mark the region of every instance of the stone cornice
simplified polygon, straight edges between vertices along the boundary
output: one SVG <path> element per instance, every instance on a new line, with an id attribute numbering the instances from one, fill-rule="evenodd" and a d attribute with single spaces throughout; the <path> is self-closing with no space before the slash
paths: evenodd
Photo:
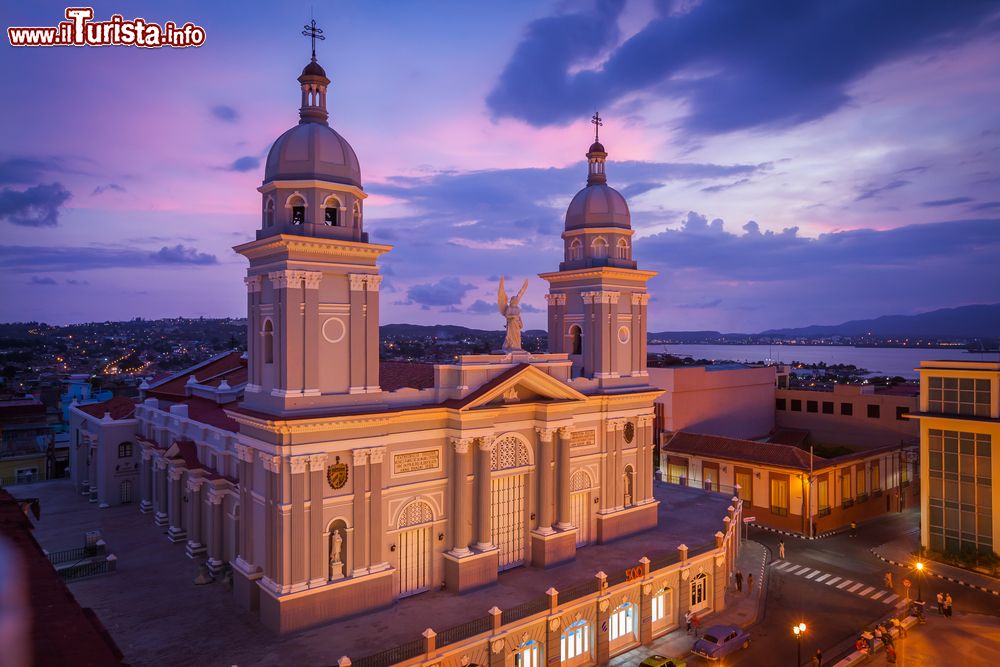
<path id="1" fill-rule="evenodd" d="M 536 427 L 535 430 L 541 442 L 551 442 L 555 433 L 557 429 L 554 428 Z"/>
<path id="2" fill-rule="evenodd" d="M 474 438 L 465 438 L 451 437 L 450 442 L 457 453 L 464 454 L 468 453 L 470 445 L 474 442 Z"/>
<path id="3" fill-rule="evenodd" d="M 545 298 L 549 306 L 554 306 L 565 305 L 567 295 L 563 293 L 559 293 L 553 294 L 545 294 Z"/>
<path id="4" fill-rule="evenodd" d="M 577 281 L 583 279 L 592 279 L 625 280 L 644 283 L 657 275 L 659 272 L 653 271 L 612 267 L 594 267 L 587 268 L 537 274 L 541 278 L 551 283 L 557 283 Z"/>
<path id="5" fill-rule="evenodd" d="M 260 452 L 259 454 L 259 458 L 264 468 L 270 472 L 275 473 L 279 473 L 281 468 L 281 457 L 276 455 L 271 455 Z"/>
<path id="6" fill-rule="evenodd" d="M 580 293 L 584 303 L 618 304 L 621 293 L 616 291 L 586 291 Z"/>
<path id="7" fill-rule="evenodd" d="M 650 295 L 647 293 L 637 293 L 631 293 L 631 303 L 635 305 L 648 305 Z"/>
<path id="8" fill-rule="evenodd" d="M 312 253 L 357 259 L 375 259 L 391 250 L 392 246 L 387 245 L 314 237 L 306 237 L 287 234 L 277 234 L 236 246 L 232 249 L 251 259 L 274 254 L 281 251 Z"/>
<path id="9" fill-rule="evenodd" d="M 281 289 L 296 288 L 304 281 L 306 289 L 318 289 L 322 278 L 322 272 L 295 270 L 280 270 L 267 273 L 268 278 L 276 288 Z"/>
<path id="10" fill-rule="evenodd" d="M 577 236 L 592 234 L 613 234 L 631 237 L 636 231 L 630 228 L 616 227 L 584 227 L 565 231 L 561 234 L 561 238 L 565 239 Z"/>
<path id="11" fill-rule="evenodd" d="M 357 186 L 330 181 L 315 179 L 302 179 L 300 180 L 274 180 L 260 186 L 256 189 L 262 194 L 266 194 L 274 191 L 278 189 L 302 189 L 315 188 L 338 192 L 344 192 L 352 194 L 362 200 L 369 195 Z"/>

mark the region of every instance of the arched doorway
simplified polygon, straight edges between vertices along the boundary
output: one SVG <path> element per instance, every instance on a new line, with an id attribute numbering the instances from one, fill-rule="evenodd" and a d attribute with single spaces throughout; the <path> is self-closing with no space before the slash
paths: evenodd
<path id="1" fill-rule="evenodd" d="M 519 435 L 509 434 L 498 438 L 491 452 L 491 468 L 493 472 L 491 479 L 491 541 L 499 550 L 498 567 L 500 571 L 523 565 L 526 557 L 527 504 L 526 493 L 526 480 L 532 462 L 528 443 Z"/>
<path id="2" fill-rule="evenodd" d="M 584 470 L 578 470 L 571 479 L 571 499 L 572 521 L 577 528 L 576 544 L 578 548 L 589 543 L 591 539 L 590 535 L 591 517 L 591 492 L 592 482 L 590 477 Z"/>
<path id="3" fill-rule="evenodd" d="M 433 521 L 433 511 L 428 503 L 419 500 L 409 503 L 401 512 L 397 524 L 400 530 L 397 536 L 399 556 L 398 566 L 399 598 L 423 592 L 429 589 L 431 577 L 432 537 L 431 525 Z"/>

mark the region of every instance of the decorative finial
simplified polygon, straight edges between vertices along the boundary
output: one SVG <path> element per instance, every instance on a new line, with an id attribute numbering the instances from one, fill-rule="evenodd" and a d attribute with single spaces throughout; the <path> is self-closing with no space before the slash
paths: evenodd
<path id="1" fill-rule="evenodd" d="M 595 111 L 594 115 L 591 119 L 591 123 L 595 125 L 595 143 L 599 143 L 599 129 L 603 124 L 603 120 L 599 117 L 599 112 Z"/>
<path id="2" fill-rule="evenodd" d="M 314 19 L 312 19 L 310 24 L 305 25 L 302 33 L 303 35 L 311 38 L 312 48 L 312 61 L 316 63 L 316 58 L 315 43 L 317 39 L 324 41 L 323 30 L 317 27 L 317 25 Z"/>

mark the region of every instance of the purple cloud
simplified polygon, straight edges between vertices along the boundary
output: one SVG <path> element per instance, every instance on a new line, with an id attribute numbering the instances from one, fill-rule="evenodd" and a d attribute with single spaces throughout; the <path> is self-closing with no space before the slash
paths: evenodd
<path id="1" fill-rule="evenodd" d="M 57 226 L 61 206 L 71 197 L 71 193 L 57 182 L 52 184 L 32 186 L 21 192 L 7 188 L 0 191 L 0 219 L 15 225 L 33 227 Z"/>
<path id="2" fill-rule="evenodd" d="M 242 172 L 248 172 L 258 170 L 260 165 L 260 158 L 252 156 L 243 156 L 232 162 L 227 168 L 229 171 Z"/>
<path id="3" fill-rule="evenodd" d="M 211 107 L 211 112 L 214 117 L 222 121 L 229 123 L 236 123 L 239 119 L 239 112 L 234 108 L 228 105 L 221 104 Z"/>
<path id="4" fill-rule="evenodd" d="M 464 283 L 455 277 L 447 276 L 434 283 L 418 284 L 410 287 L 407 292 L 408 300 L 425 308 L 433 306 L 455 306 L 461 303 L 467 292 L 475 288 L 475 285 Z"/>
<path id="5" fill-rule="evenodd" d="M 29 271 L 70 272 L 96 269 L 119 268 L 149 268 L 157 266 L 182 264 L 203 265 L 218 264 L 216 256 L 181 245 L 164 247 L 155 252 L 132 247 L 115 248 L 105 247 L 44 246 L 1 245 L 0 250 L 0 269 Z"/>

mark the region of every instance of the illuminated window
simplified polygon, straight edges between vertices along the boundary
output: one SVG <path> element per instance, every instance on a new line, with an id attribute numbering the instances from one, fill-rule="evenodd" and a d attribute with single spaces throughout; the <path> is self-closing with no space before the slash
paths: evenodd
<path id="1" fill-rule="evenodd" d="M 590 625 L 588 621 L 581 619 L 568 626 L 565 631 L 561 636 L 560 643 L 560 648 L 561 662 L 566 663 L 576 658 L 589 657 L 590 647 Z"/>
<path id="2" fill-rule="evenodd" d="M 667 625 L 667 614 L 672 606 L 672 591 L 669 587 L 664 587 L 654 594 L 651 601 L 652 615 L 652 621 L 654 624 Z"/>
<path id="3" fill-rule="evenodd" d="M 777 478 L 773 477 L 770 479 L 771 495 L 770 505 L 772 513 L 779 516 L 786 516 L 788 512 L 789 492 L 789 483 L 787 478 Z"/>
<path id="4" fill-rule="evenodd" d="M 737 470 L 735 474 L 735 482 L 739 487 L 739 498 L 749 505 L 752 505 L 753 495 L 752 473 Z"/>
<path id="5" fill-rule="evenodd" d="M 708 606 L 708 598 L 707 594 L 708 588 L 708 576 L 704 573 L 700 573 L 691 580 L 691 586 L 690 607 L 692 611 L 697 611 Z"/>
<path id="6" fill-rule="evenodd" d="M 635 605 L 630 603 L 624 603 L 613 611 L 609 619 L 609 640 L 614 641 L 624 637 L 634 639 L 635 617 Z"/>
<path id="7" fill-rule="evenodd" d="M 529 640 L 516 649 L 514 656 L 514 663 L 515 667 L 542 667 L 541 645 L 535 640 Z"/>
<path id="8" fill-rule="evenodd" d="M 881 490 L 880 462 L 877 460 L 872 462 L 871 467 L 871 487 L 873 492 Z"/>

